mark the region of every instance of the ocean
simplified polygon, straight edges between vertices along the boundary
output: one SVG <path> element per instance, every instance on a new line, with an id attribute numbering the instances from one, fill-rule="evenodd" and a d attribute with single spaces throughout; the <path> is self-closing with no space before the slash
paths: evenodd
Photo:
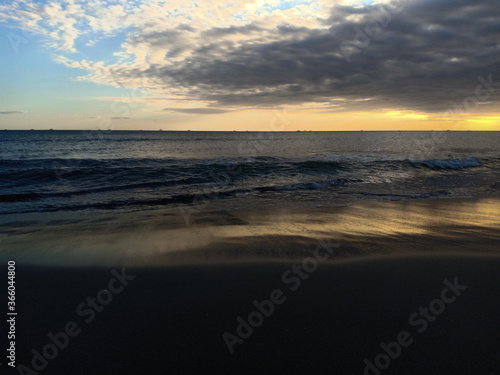
<path id="1" fill-rule="evenodd" d="M 0 131 L 0 213 L 7 214 L 77 211 L 97 211 L 116 212 L 157 209 L 166 207 L 203 205 L 215 209 L 228 209 L 293 206 L 319 207 L 326 206 L 343 206 L 366 200 L 411 200 L 496 197 L 500 194 L 500 132 L 307 132 L 238 132 L 154 131 Z"/>

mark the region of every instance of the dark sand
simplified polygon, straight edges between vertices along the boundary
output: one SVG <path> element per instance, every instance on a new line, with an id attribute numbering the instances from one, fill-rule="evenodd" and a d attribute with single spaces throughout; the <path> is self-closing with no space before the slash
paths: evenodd
<path id="1" fill-rule="evenodd" d="M 23 267 L 18 270 L 18 363 L 29 365 L 33 347 L 39 351 L 49 342 L 48 333 L 61 331 L 68 321 L 75 321 L 82 330 L 54 360 L 50 361 L 44 373 L 51 374 L 196 374 L 202 373 L 273 374 L 284 372 L 295 374 L 329 373 L 334 374 L 363 374 L 365 357 L 372 360 L 382 352 L 379 344 L 394 341 L 401 331 L 409 331 L 413 340 L 383 374 L 500 374 L 500 329 L 498 321 L 500 310 L 500 258 L 488 256 L 398 256 L 319 264 L 319 268 L 293 292 L 281 280 L 282 275 L 293 263 L 259 263 L 143 269 L 128 269 L 127 273 L 137 277 L 87 325 L 76 311 L 76 306 L 105 287 L 112 276 L 109 270 L 90 268 L 44 268 Z M 235 334 L 238 316 L 246 318 L 255 308 L 251 301 L 268 299 L 273 289 L 282 289 L 286 299 L 243 344 L 236 344 L 234 354 L 230 354 L 221 336 L 226 331 Z M 409 322 L 410 315 L 440 296 L 445 278 L 453 282 L 455 277 L 468 287 L 420 334 Z"/>
<path id="2" fill-rule="evenodd" d="M 118 230 L 118 225 L 93 227 L 63 220 L 51 228 L 32 218 L 30 225 L 21 225 L 23 218 L 12 220 L 4 237 L 9 246 L 2 254 L 2 265 L 18 253 L 17 288 L 16 364 L 32 367 L 33 348 L 42 354 L 45 345 L 51 342 L 47 334 L 62 331 L 67 322 L 74 321 L 82 331 L 46 365 L 41 374 L 278 374 L 364 374 L 365 358 L 372 362 L 383 351 L 379 344 L 392 342 L 405 330 L 413 340 L 380 374 L 500 374 L 500 274 L 498 201 L 480 201 L 388 203 L 358 206 L 335 210 L 319 209 L 308 212 L 264 212 L 200 213 L 187 228 L 179 224 L 173 230 L 174 214 L 168 220 L 136 218 L 136 224 Z M 259 327 L 230 353 L 223 339 L 224 331 L 236 335 L 239 315 L 245 320 L 256 309 L 251 301 L 268 299 L 275 288 L 281 290 L 286 299 Z M 84 321 L 89 315 L 79 316 L 77 306 L 108 286 L 112 269 L 122 270 L 135 277 L 89 324 Z M 409 316 L 441 297 L 445 279 L 454 282 L 468 287 L 441 311 L 422 333 L 417 332 L 421 325 L 410 324 Z M 320 238 L 334 243 L 329 259 L 320 262 L 294 292 L 281 277 L 314 253 Z M 40 238 L 30 249 L 20 250 L 33 236 Z M 2 288 L 2 302 L 7 299 Z M 3 358 L 2 374 L 7 360 Z"/>

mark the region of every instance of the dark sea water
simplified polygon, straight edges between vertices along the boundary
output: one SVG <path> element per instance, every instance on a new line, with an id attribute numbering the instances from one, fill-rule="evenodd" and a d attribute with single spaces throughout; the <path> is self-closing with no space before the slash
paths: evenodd
<path id="1" fill-rule="evenodd" d="M 500 196 L 500 132 L 197 132 L 47 131 L 1 131 L 0 136 L 0 214 L 17 213 L 92 210 L 141 210 L 207 203 L 226 208 L 290 205 L 323 206 L 337 206 L 348 205 L 360 200 L 399 200 L 440 198 L 472 198 Z"/>

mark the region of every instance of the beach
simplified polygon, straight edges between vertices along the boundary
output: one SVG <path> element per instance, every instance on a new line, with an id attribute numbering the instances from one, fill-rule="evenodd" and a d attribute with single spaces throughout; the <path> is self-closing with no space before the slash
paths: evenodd
<path id="1" fill-rule="evenodd" d="M 299 0 L 177 1 L 149 0 L 14 0 L 0 3 L 1 64 L 0 121 L 0 307 L 0 375 L 459 375 L 500 375 L 500 128 L 499 1 Z"/>
<path id="2" fill-rule="evenodd" d="M 387 374 L 409 373 L 460 374 L 500 374 L 498 317 L 500 276 L 498 200 L 464 200 L 438 199 L 430 201 L 361 203 L 352 207 L 242 211 L 207 210 L 191 216 L 188 225 L 180 210 L 137 214 L 118 218 L 89 216 L 88 221 L 80 213 L 80 220 L 59 214 L 57 222 L 50 216 L 11 217 L 2 241 L 13 250 L 2 254 L 2 263 L 15 259 L 17 265 L 17 363 L 31 369 L 34 356 L 52 343 L 49 332 L 64 346 L 42 371 L 52 374 L 116 374 L 129 371 L 154 374 L 181 374 L 207 372 L 245 374 L 286 372 L 290 373 Z M 33 364 L 43 367 L 45 362 L 39 357 Z M 62 333 L 70 322 L 66 342 Z"/>
<path id="3" fill-rule="evenodd" d="M 3 145 L 0 163 L 0 265 L 11 273 L 9 299 L 7 286 L 0 291 L 2 301 L 10 301 L 3 343 L 11 358 L 0 359 L 12 374 L 197 374 L 211 372 L 219 374 L 365 374 L 500 374 L 499 350 L 500 218 L 498 132 L 303 132 L 277 132 L 264 139 L 258 132 L 109 132 L 97 144 L 78 131 L 7 131 L 0 134 Z M 415 151 L 414 144 L 430 145 L 420 153 Z"/>

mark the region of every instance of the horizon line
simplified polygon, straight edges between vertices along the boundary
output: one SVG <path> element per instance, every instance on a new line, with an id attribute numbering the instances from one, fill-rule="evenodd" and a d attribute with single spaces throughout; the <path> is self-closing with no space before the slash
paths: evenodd
<path id="1" fill-rule="evenodd" d="M 184 130 L 142 129 L 109 129 L 105 130 L 99 129 L 3 129 L 0 131 L 54 131 L 52 132 L 61 131 L 93 131 L 110 132 L 114 131 L 127 132 L 221 132 L 230 133 L 239 132 L 243 133 L 248 132 L 256 133 L 263 132 L 286 133 L 307 132 L 500 132 L 500 130 L 474 130 L 470 129 L 466 130 L 422 130 L 410 129 L 400 130 L 402 129 L 394 130 L 287 130 L 283 131 L 267 130 L 194 130 L 188 129 Z"/>

